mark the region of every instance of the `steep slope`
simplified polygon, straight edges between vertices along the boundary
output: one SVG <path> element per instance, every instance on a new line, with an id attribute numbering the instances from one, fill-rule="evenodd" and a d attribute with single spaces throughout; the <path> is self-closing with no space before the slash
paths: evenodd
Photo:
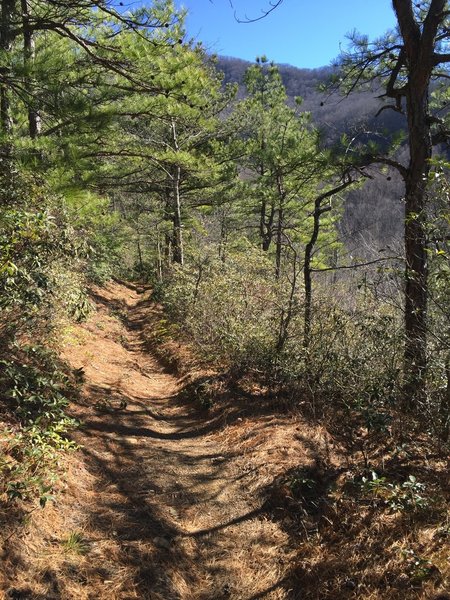
<path id="1" fill-rule="evenodd" d="M 302 108 L 312 114 L 314 122 L 324 131 L 324 135 L 329 139 L 334 139 L 344 132 L 351 132 L 363 126 L 370 132 L 382 132 L 386 135 L 404 128 L 406 124 L 405 117 L 395 111 L 383 111 L 377 118 L 375 115 L 382 104 L 375 91 L 370 91 L 352 94 L 346 98 L 338 94 L 321 93 L 318 88 L 322 84 L 326 83 L 333 71 L 332 67 L 324 67 L 316 69 L 302 69 L 289 65 L 280 64 L 278 67 L 288 96 L 291 102 L 297 97 L 301 97 L 303 101 Z M 253 63 L 236 58 L 219 56 L 217 60 L 217 69 L 224 74 L 224 83 L 237 83 L 243 87 L 245 70 Z M 244 89 L 239 92 L 244 95 Z"/>

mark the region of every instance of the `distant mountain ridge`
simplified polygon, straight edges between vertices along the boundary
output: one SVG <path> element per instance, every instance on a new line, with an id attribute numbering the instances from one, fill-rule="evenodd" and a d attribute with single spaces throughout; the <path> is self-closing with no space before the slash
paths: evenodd
<path id="1" fill-rule="evenodd" d="M 358 139 L 373 139 L 387 147 L 390 136 L 405 128 L 406 123 L 404 115 L 386 109 L 376 116 L 382 104 L 377 91 L 355 92 L 346 97 L 336 93 L 330 94 L 318 92 L 319 84 L 325 83 L 332 73 L 332 67 L 324 67 L 316 69 L 303 69 L 279 63 L 278 67 L 290 101 L 299 96 L 303 98 L 302 109 L 311 113 L 314 124 L 323 132 L 323 137 L 327 142 L 337 139 L 344 133 L 362 136 Z M 403 185 L 398 174 L 394 169 L 386 174 L 385 169 L 374 168 L 371 179 L 362 188 L 349 192 L 344 205 L 344 213 L 340 225 L 341 235 L 350 254 L 370 258 L 378 257 L 379 250 L 388 246 L 401 244 L 403 223 Z M 224 74 L 224 83 L 238 83 L 241 87 L 239 97 L 245 97 L 243 82 L 245 71 L 252 63 L 242 59 L 225 56 L 218 56 L 216 68 Z M 403 160 L 407 160 L 407 147 L 401 149 L 400 154 Z"/>
<path id="2" fill-rule="evenodd" d="M 277 64 L 288 96 L 292 100 L 296 97 L 301 97 L 303 101 L 302 108 L 311 113 L 314 121 L 317 126 L 325 131 L 327 137 L 335 137 L 344 132 L 350 132 L 358 128 L 363 124 L 372 131 L 392 133 L 405 128 L 405 117 L 395 111 L 384 111 L 377 117 L 377 113 L 383 102 L 376 96 L 376 92 L 356 92 L 346 97 L 336 93 L 332 94 L 318 92 L 319 85 L 325 83 L 334 71 L 330 66 L 312 69 L 300 68 L 284 64 Z M 217 56 L 217 69 L 224 74 L 224 83 L 237 83 L 242 87 L 246 69 L 253 63 L 242 59 L 226 56 Z M 244 95 L 243 88 L 239 94 Z"/>

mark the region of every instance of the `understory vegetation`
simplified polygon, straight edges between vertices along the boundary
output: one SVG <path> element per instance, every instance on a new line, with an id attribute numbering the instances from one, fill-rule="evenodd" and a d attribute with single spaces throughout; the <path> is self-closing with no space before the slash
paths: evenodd
<path id="1" fill-rule="evenodd" d="M 168 0 L 122 14 L 113 3 L 76 1 L 52 3 L 0 1 L 0 425 L 0 499 L 3 516 L 14 506 L 32 507 L 52 501 L 66 452 L 78 449 L 70 434 L 79 424 L 69 408 L 79 393 L 83 373 L 70 371 L 58 356 L 65 335 L 73 323 L 87 319 L 93 309 L 89 290 L 115 277 L 148 284 L 165 315 L 152 335 L 158 343 L 172 338 L 184 344 L 235 393 L 244 393 L 250 407 L 269 398 L 272 412 L 289 410 L 326 429 L 348 460 L 332 482 L 317 493 L 315 476 L 293 471 L 276 481 L 304 519 L 321 511 L 314 498 L 344 517 L 340 532 L 323 525 L 320 538 L 331 545 L 360 510 L 373 519 L 399 517 L 394 532 L 411 528 L 411 547 L 404 550 L 410 590 L 435 580 L 437 590 L 449 577 L 444 547 L 450 531 L 444 476 L 450 441 L 450 213 L 449 208 L 446 58 L 437 59 L 441 41 L 425 51 L 434 52 L 436 69 L 426 73 L 426 122 L 420 137 L 411 127 L 414 83 L 407 36 L 391 32 L 374 44 L 355 34 L 352 50 L 342 55 L 330 73 L 334 94 L 360 89 L 384 99 L 376 102 L 376 110 L 385 113 L 387 98 L 394 98 L 393 110 L 411 118 L 391 126 L 360 130 L 321 132 L 299 98 L 289 99 L 278 68 L 262 56 L 246 69 L 242 85 L 225 83 L 213 57 L 185 36 L 183 14 Z M 392 184 L 399 195 L 386 222 L 348 238 L 351 209 L 374 188 Z M 418 2 L 411 13 L 420 31 L 429 26 L 430 2 Z M 420 555 L 420 533 L 426 526 L 434 530 L 432 555 Z M 221 397 L 212 378 L 204 405 L 219 411 Z M 433 29 L 432 40 L 448 39 L 448 11 Z M 312 534 L 304 524 L 303 542 L 307 548 Z M 409 160 L 426 145 L 430 154 Z M 302 582 L 319 574 L 299 573 Z M 367 218 L 377 222 L 376 208 Z"/>
<path id="2" fill-rule="evenodd" d="M 0 464 L 1 478 L 1 494 L 9 500 L 29 500 L 37 497 L 43 507 L 50 497 L 57 472 L 60 451 L 76 448 L 67 435 L 78 423 L 66 413 L 69 403 L 77 394 L 76 379 L 58 359 L 58 350 L 62 333 L 72 320 L 81 321 L 89 315 L 91 305 L 87 292 L 88 280 L 105 281 L 111 272 L 105 270 L 102 253 L 113 251 L 117 244 L 112 235 L 116 219 L 102 215 L 106 201 L 91 198 L 89 211 L 74 215 L 73 206 L 62 196 L 49 189 L 40 178 L 26 171 L 12 167 L 2 181 L 0 207 L 1 237 L 0 281 L 2 318 L 1 323 L 2 346 L 0 354 L 3 433 Z M 92 226 L 101 228 L 100 236 Z"/>

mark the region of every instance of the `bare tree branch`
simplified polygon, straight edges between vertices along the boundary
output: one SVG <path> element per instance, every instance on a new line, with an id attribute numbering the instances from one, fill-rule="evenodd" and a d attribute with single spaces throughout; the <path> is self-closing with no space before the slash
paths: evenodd
<path id="1" fill-rule="evenodd" d="M 336 267 L 329 267 L 323 268 L 311 269 L 312 272 L 320 272 L 333 271 L 347 269 L 351 269 L 358 268 L 375 264 L 391 260 L 405 260 L 399 256 L 391 256 L 389 257 L 385 257 L 366 262 L 362 263 L 359 263 L 351 265 L 344 265 Z"/>
<path id="2" fill-rule="evenodd" d="M 283 2 L 283 0 L 278 0 L 269 2 L 270 8 L 260 10 L 263 13 L 259 17 L 251 18 L 246 15 L 244 19 L 239 19 L 235 10 L 234 16 L 237 22 L 242 23 L 251 23 L 259 21 L 267 17 L 271 13 L 279 7 Z"/>

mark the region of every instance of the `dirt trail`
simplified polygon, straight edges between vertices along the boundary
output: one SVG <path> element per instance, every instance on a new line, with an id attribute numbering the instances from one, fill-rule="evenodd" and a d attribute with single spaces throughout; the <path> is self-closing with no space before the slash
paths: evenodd
<path id="1" fill-rule="evenodd" d="M 375 509 L 373 503 L 363 505 L 342 490 L 347 481 L 348 457 L 324 426 L 282 409 L 280 398 L 275 402 L 247 381 L 237 394 L 219 390 L 212 411 L 200 411 L 191 396 L 204 373 L 197 372 L 180 379 L 167 372 L 148 347 L 164 316 L 151 301 L 149 292 L 115 283 L 94 292 L 96 309 L 86 323 L 72 326 L 64 332 L 64 358 L 83 379 L 81 398 L 70 407 L 84 425 L 75 434 L 82 451 L 64 456 L 55 502 L 48 502 L 43 511 L 25 504 L 6 524 L 0 549 L 0 600 L 310 600 L 366 598 L 370 600 L 436 598 L 437 585 L 445 589 L 448 579 L 448 543 L 440 531 L 448 531 L 448 520 L 424 521 L 421 529 L 412 527 L 411 515 Z M 413 582 L 403 555 L 410 552 L 415 539 L 418 556 L 429 557 L 436 569 L 422 587 Z M 160 346 L 157 354 L 170 348 L 180 362 L 193 366 L 185 347 Z M 433 476 L 446 481 L 449 466 L 442 460 Z"/>
<path id="2" fill-rule="evenodd" d="M 77 598 L 173 600 L 267 599 L 278 600 L 297 597 L 284 582 L 291 552 L 288 547 L 288 535 L 275 523 L 264 516 L 260 499 L 251 495 L 252 464 L 247 464 L 227 445 L 213 420 L 179 397 L 182 384 L 175 376 L 167 373 L 145 346 L 145 329 L 152 306 L 146 293 L 116 283 L 96 292 L 97 311 L 87 324 L 73 331 L 66 350 L 66 358 L 74 369 L 84 369 L 83 400 L 76 412 L 85 425 L 77 434 L 77 441 L 83 446 L 85 474 L 79 472 L 79 490 L 74 489 L 78 473 L 67 494 L 75 494 L 65 521 L 66 531 L 80 531 L 83 539 L 67 544 L 73 558 L 64 561 L 65 583 L 55 582 L 55 598 Z"/>

